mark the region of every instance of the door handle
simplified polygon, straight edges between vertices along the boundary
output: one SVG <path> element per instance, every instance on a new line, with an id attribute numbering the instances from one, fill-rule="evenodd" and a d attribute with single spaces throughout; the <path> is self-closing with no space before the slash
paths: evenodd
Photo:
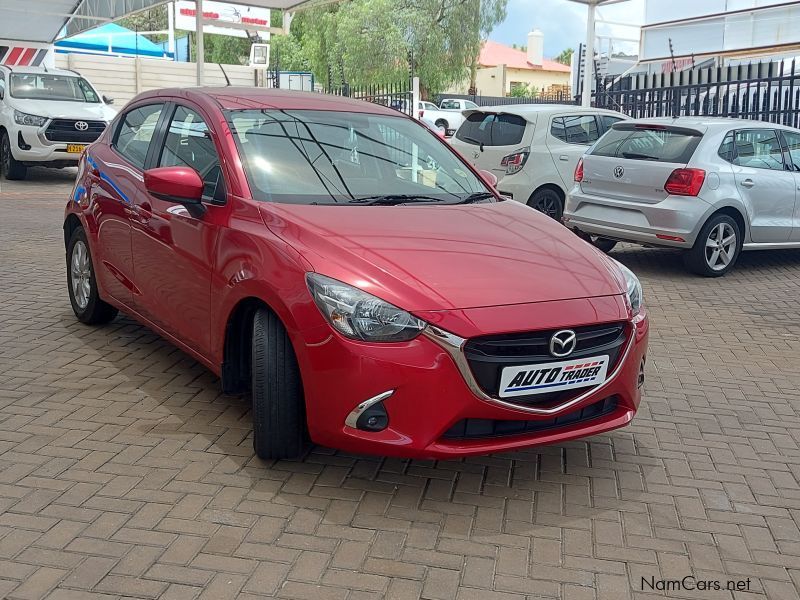
<path id="1" fill-rule="evenodd" d="M 751 179 L 747 178 L 749 179 L 746 179 L 741 182 L 741 186 L 747 188 L 751 188 L 755 186 L 755 182 Z"/>
<path id="2" fill-rule="evenodd" d="M 565 161 L 565 162 L 569 160 L 569 157 L 566 155 L 560 155 L 559 158 L 560 161 Z"/>
<path id="3" fill-rule="evenodd" d="M 152 208 L 151 204 L 147 201 L 143 201 L 142 203 L 136 206 L 136 212 L 138 215 L 140 222 L 145 222 L 151 218 L 152 214 Z"/>

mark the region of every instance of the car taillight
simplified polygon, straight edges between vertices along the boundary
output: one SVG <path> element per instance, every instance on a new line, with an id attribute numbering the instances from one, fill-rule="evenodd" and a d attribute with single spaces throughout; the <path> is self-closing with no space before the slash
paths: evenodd
<path id="1" fill-rule="evenodd" d="M 420 110 L 419 113 L 419 118 L 422 119 L 424 115 L 424 110 Z"/>
<path id="2" fill-rule="evenodd" d="M 526 162 L 530 152 L 530 148 L 526 147 L 502 158 L 500 165 L 501 166 L 506 168 L 506 174 L 514 174 L 521 170 Z"/>
<path id="3" fill-rule="evenodd" d="M 703 169 L 684 168 L 674 170 L 670 175 L 664 186 L 665 191 L 672 195 L 689 196 L 697 196 L 704 183 L 706 173 Z"/>
<path id="4" fill-rule="evenodd" d="M 574 182 L 579 183 L 583 181 L 584 173 L 584 165 L 583 158 L 580 158 L 575 170 L 574 175 Z"/>

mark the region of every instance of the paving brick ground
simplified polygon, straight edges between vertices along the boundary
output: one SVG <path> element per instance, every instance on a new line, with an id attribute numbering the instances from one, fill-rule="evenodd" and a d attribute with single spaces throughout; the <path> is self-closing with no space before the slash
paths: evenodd
<path id="1" fill-rule="evenodd" d="M 66 296 L 61 224 L 63 204 L 73 172 L 32 171 L 31 181 L 0 185 L 0 597 L 15 599 L 198 598 L 216 600 L 266 597 L 358 600 L 367 598 L 488 600 L 664 598 L 665 592 L 642 592 L 642 579 L 750 580 L 750 593 L 669 590 L 669 598 L 798 598 L 800 572 L 800 251 L 745 255 L 735 273 L 716 281 L 687 276 L 674 252 L 626 248 L 614 254 L 642 276 L 653 321 L 646 399 L 632 427 L 606 435 L 542 449 L 452 462 L 401 461 L 348 455 L 317 447 L 303 462 L 263 462 L 252 456 L 249 412 L 245 400 L 221 395 L 215 377 L 178 351 L 124 316 L 103 329 L 82 326 L 72 316 Z"/>

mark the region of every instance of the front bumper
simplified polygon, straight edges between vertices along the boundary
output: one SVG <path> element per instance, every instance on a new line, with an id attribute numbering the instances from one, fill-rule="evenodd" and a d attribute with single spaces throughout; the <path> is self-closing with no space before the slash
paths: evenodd
<path id="1" fill-rule="evenodd" d="M 74 165 L 78 163 L 81 153 L 67 151 L 68 143 L 64 142 L 54 142 L 47 139 L 44 134 L 47 125 L 40 127 L 13 124 L 9 129 L 9 139 L 11 147 L 11 152 L 14 159 L 29 165 L 46 163 L 64 165 Z M 78 145 L 85 146 L 89 143 L 82 143 Z"/>
<path id="2" fill-rule="evenodd" d="M 628 320 L 630 333 L 625 352 L 604 384 L 587 389 L 563 405 L 539 409 L 534 406 L 526 408 L 489 397 L 470 381 L 469 370 L 459 363 L 459 349 L 436 333 L 420 336 L 410 342 L 398 344 L 367 344 L 346 339 L 329 331 L 307 332 L 308 341 L 298 353 L 305 391 L 309 429 L 312 440 L 319 444 L 352 452 L 414 458 L 449 458 L 498 452 L 563 441 L 600 433 L 626 425 L 632 420 L 641 399 L 640 372 L 646 353 L 649 329 L 645 313 Z M 389 418 L 389 426 L 381 431 L 366 431 L 355 428 L 352 413 L 362 402 L 389 391 L 393 392 L 382 401 Z M 454 436 L 452 431 L 467 422 L 483 424 L 494 421 L 499 427 L 483 436 Z M 570 415 L 587 414 L 592 406 L 612 406 L 601 402 L 613 398 L 613 408 L 594 418 L 574 420 Z M 517 308 L 499 307 L 495 310 L 522 314 L 536 304 Z M 575 312 L 572 308 L 587 301 L 566 301 L 565 316 Z M 511 421 L 528 423 L 524 426 L 507 428 Z M 497 434 L 501 430 L 521 432 L 527 425 L 528 431 L 523 433 Z M 549 329 L 554 322 L 545 322 L 538 328 Z M 567 326 L 562 321 L 554 327 Z M 619 318 L 609 314 L 610 320 Z"/>
<path id="3" fill-rule="evenodd" d="M 692 248 L 707 217 L 713 210 L 712 205 L 698 197 L 669 196 L 657 203 L 652 204 L 607 198 L 584 193 L 577 185 L 568 196 L 563 217 L 564 225 L 588 234 L 647 245 L 682 248 Z"/>

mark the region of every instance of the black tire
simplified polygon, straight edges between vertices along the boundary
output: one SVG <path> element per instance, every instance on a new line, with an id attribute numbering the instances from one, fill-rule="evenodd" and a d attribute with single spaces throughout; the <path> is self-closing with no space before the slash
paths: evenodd
<path id="1" fill-rule="evenodd" d="M 301 456 L 308 445 L 308 436 L 305 415 L 305 404 L 301 376 L 292 345 L 285 328 L 279 319 L 271 311 L 260 309 L 254 314 L 252 344 L 252 389 L 253 441 L 254 451 L 259 458 L 268 459 L 296 458 Z"/>
<path id="2" fill-rule="evenodd" d="M 532 195 L 527 204 L 532 208 L 560 222 L 563 215 L 564 206 L 564 202 L 561 196 L 554 190 L 549 188 L 545 188 L 537 191 Z"/>
<path id="3" fill-rule="evenodd" d="M 70 302 L 74 313 L 78 320 L 86 324 L 102 324 L 107 323 L 114 319 L 119 312 L 116 308 L 102 300 L 99 296 L 97 284 L 87 237 L 83 227 L 78 227 L 73 232 L 67 246 L 66 260 L 67 264 L 67 283 Z M 76 264 L 80 264 L 81 260 L 76 260 L 76 247 L 81 243 L 83 250 L 86 254 L 86 260 L 89 267 L 83 269 L 84 278 L 75 272 Z M 77 276 L 80 281 L 86 281 L 85 295 L 79 298 L 75 295 L 79 293 L 73 275 Z"/>
<path id="4" fill-rule="evenodd" d="M 446 120 L 442 119 L 438 119 L 435 123 L 435 126 L 440 129 L 441 129 L 446 133 L 449 128 L 449 124 Z"/>
<path id="5" fill-rule="evenodd" d="M 611 252 L 617 244 L 617 241 L 597 236 L 590 236 L 590 243 L 605 253 Z"/>
<path id="6" fill-rule="evenodd" d="M 734 266 L 740 254 L 743 242 L 743 235 L 736 220 L 726 214 L 716 214 L 711 217 L 702 228 L 692 249 L 685 252 L 683 256 L 685 266 L 690 271 L 696 274 L 707 277 L 720 277 L 729 272 Z M 729 262 L 723 265 L 724 259 L 720 250 L 716 263 L 713 267 L 714 251 L 719 248 L 713 245 L 722 231 L 723 232 L 722 241 L 727 240 L 731 234 L 735 235 L 735 239 L 727 245 L 729 249 L 724 256 L 730 256 Z"/>
<path id="7" fill-rule="evenodd" d="M 11 152 L 10 140 L 7 132 L 3 131 L 0 140 L 0 171 L 6 180 L 24 180 L 27 173 L 27 167 L 23 164 L 15 159 Z"/>

